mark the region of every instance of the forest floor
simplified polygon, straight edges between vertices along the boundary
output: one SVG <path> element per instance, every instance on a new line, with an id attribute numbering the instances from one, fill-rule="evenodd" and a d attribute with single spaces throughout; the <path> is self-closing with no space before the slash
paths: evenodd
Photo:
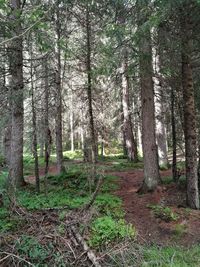
<path id="1" fill-rule="evenodd" d="M 132 170 L 134 171 L 116 172 L 112 173 L 113 175 L 121 177 L 119 182 L 120 186 L 116 193 L 123 201 L 123 206 L 126 213 L 125 217 L 127 221 L 135 226 L 138 232 L 138 241 L 144 243 L 162 245 L 168 245 L 177 244 L 186 246 L 190 246 L 200 242 L 200 215 L 199 211 L 196 211 L 185 208 L 185 187 L 181 184 L 177 186 L 173 183 L 160 185 L 155 192 L 141 195 L 137 193 L 138 189 L 141 187 L 143 179 L 143 170 Z M 167 170 L 165 171 L 161 171 L 161 175 L 164 182 L 168 180 L 171 175 L 171 170 Z M 169 218 L 165 217 L 165 213 L 169 213 Z M 173 219 L 173 214 L 175 215 Z"/>
<path id="2" fill-rule="evenodd" d="M 25 156 L 25 179 L 28 184 L 16 193 L 16 205 L 11 205 L 4 186 L 7 178 L 7 168 L 0 170 L 0 193 L 3 197 L 3 202 L 0 202 L 0 266 L 80 266 L 84 267 L 96 266 L 117 267 L 127 266 L 134 267 L 154 266 L 175 267 L 200 266 L 200 212 L 186 208 L 186 183 L 184 175 L 184 163 L 180 161 L 179 166 L 182 174 L 177 185 L 173 183 L 171 170 L 161 170 L 162 183 L 155 192 L 143 194 L 137 193 L 143 182 L 143 162 L 133 163 L 129 162 L 120 155 L 100 158 L 96 166 L 96 183 L 92 180 L 94 167 L 90 164 L 83 162 L 79 156 L 73 159 L 66 157 L 65 161 L 66 173 L 57 174 L 55 158 L 51 158 L 47 183 L 44 180 L 44 160 L 40 158 L 40 170 L 41 184 L 40 193 L 35 192 L 34 160 L 29 156 Z M 89 208 L 87 207 L 95 195 L 94 200 Z M 94 194 L 97 190 L 98 194 Z"/>
<path id="3" fill-rule="evenodd" d="M 105 167 L 105 173 L 121 178 L 117 181 L 119 188 L 114 193 L 123 200 L 123 208 L 125 212 L 125 218 L 127 222 L 133 224 L 137 230 L 137 239 L 139 243 L 149 245 L 154 244 L 163 246 L 170 245 L 176 245 L 191 246 L 200 243 L 200 215 L 199 211 L 192 210 L 186 207 L 186 193 L 185 184 L 181 182 L 177 185 L 173 183 L 171 179 L 172 175 L 171 170 L 164 170 L 160 171 L 163 183 L 154 193 L 138 194 L 138 190 L 141 186 L 143 181 L 143 169 L 132 169 L 113 171 L 111 162 L 99 162 L 97 165 L 102 168 L 101 169 Z M 49 174 L 54 176 L 57 172 L 56 165 L 51 165 L 49 169 Z M 32 176 L 27 176 L 26 181 L 32 184 L 35 184 L 35 178 L 33 174 Z M 70 165 L 78 165 L 82 166 L 83 162 L 81 161 L 71 161 Z M 40 176 L 44 176 L 44 168 L 40 168 Z"/>

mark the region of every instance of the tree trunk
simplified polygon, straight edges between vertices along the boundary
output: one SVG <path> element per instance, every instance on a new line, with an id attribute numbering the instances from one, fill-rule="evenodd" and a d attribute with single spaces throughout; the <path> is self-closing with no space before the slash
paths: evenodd
<path id="1" fill-rule="evenodd" d="M 154 92 L 152 76 L 153 72 L 152 67 L 152 56 L 151 39 L 150 30 L 147 30 L 142 36 L 140 40 L 139 46 L 140 52 L 139 64 L 140 68 L 141 96 L 142 114 L 142 142 L 144 162 L 144 181 L 142 186 L 141 191 L 151 191 L 155 189 L 160 181 L 159 169 L 158 160 L 158 155 L 156 142 L 155 131 L 155 115 L 154 96 Z M 146 20 L 142 22 L 142 26 L 143 24 Z"/>
<path id="2" fill-rule="evenodd" d="M 10 79 L 12 106 L 11 105 L 12 113 L 12 119 L 11 142 L 11 153 L 9 169 L 9 183 L 12 189 L 15 189 L 16 187 L 24 185 L 25 183 L 23 176 L 23 137 L 24 119 L 23 96 L 24 85 L 23 82 L 23 41 L 22 37 L 18 37 L 16 40 L 10 41 L 8 49 L 9 53 L 10 70 L 11 80 Z M 21 5 L 19 0 L 10 0 L 10 4 L 12 11 L 10 17 L 10 21 L 12 25 L 13 33 L 14 36 L 19 36 L 22 31 L 21 22 L 19 16 L 20 11 L 21 13 Z"/>
<path id="3" fill-rule="evenodd" d="M 172 167 L 173 181 L 176 182 L 177 182 L 178 177 L 177 176 L 177 151 L 176 132 L 176 128 L 175 111 L 175 94 L 174 89 L 175 88 L 171 87 L 171 116 L 172 134 Z"/>
<path id="4" fill-rule="evenodd" d="M 70 107 L 70 135 L 71 147 L 71 151 L 73 152 L 75 148 L 74 147 L 74 118 L 73 103 L 73 92 L 71 92 Z"/>
<path id="5" fill-rule="evenodd" d="M 61 34 L 60 16 L 59 11 L 59 5 L 60 1 L 59 0 L 57 1 L 56 16 L 56 39 L 57 37 L 56 43 L 56 47 L 55 51 L 56 61 L 55 78 L 56 86 L 56 127 L 55 125 L 56 131 L 56 147 L 57 163 L 57 167 L 58 173 L 61 173 L 65 171 L 65 168 L 63 164 L 63 155 L 62 134 L 62 98 L 61 77 L 61 56 L 60 43 L 59 45 Z"/>
<path id="6" fill-rule="evenodd" d="M 32 131 L 33 137 L 32 145 L 33 147 L 33 153 L 35 164 L 35 176 L 36 186 L 36 190 L 39 194 L 40 190 L 40 186 L 39 169 L 38 157 L 37 146 L 38 146 L 37 139 L 37 121 L 35 103 L 34 89 L 33 74 L 33 63 L 31 59 L 31 71 L 30 69 L 31 75 L 30 74 L 31 82 L 31 97 L 32 115 L 32 121 L 33 133 Z M 29 44 L 30 48 L 30 54 L 32 60 L 32 46 L 33 45 Z M 31 39 L 30 41 L 32 41 Z"/>
<path id="7" fill-rule="evenodd" d="M 51 136 L 51 132 L 49 128 L 49 90 L 48 71 L 48 59 L 49 58 L 45 57 L 44 61 L 44 65 L 45 83 L 45 89 L 44 96 L 45 94 L 44 105 L 44 120 L 45 138 L 45 177 L 44 181 L 45 187 L 45 194 L 47 194 L 47 178 L 49 167 L 49 162 L 51 154 L 51 145 L 52 141 Z"/>
<path id="8" fill-rule="evenodd" d="M 7 124 L 7 126 L 4 131 L 3 148 L 3 153 L 7 167 L 8 166 L 10 165 L 11 151 L 11 133 L 12 127 L 11 129 L 11 124 L 10 119 Z"/>
<path id="9" fill-rule="evenodd" d="M 123 118 L 123 132 L 125 140 L 127 155 L 128 160 L 131 161 L 137 162 L 138 161 L 137 148 L 136 141 L 135 141 L 132 129 L 132 124 L 130 111 L 129 96 L 129 86 L 128 67 L 128 62 L 127 48 L 123 53 L 124 58 L 122 64 L 122 98 Z"/>
<path id="10" fill-rule="evenodd" d="M 155 99 L 155 105 L 156 125 L 156 138 L 158 149 L 159 165 L 164 165 L 168 166 L 167 147 L 167 140 L 165 124 L 164 117 L 165 112 L 164 105 L 163 92 L 164 94 L 163 80 L 161 72 L 161 56 L 160 54 L 161 52 L 158 44 L 158 51 L 154 51 L 154 73 L 155 71 L 154 79 Z"/>
<path id="11" fill-rule="evenodd" d="M 198 186 L 197 163 L 197 143 L 196 120 L 196 114 L 194 96 L 193 79 L 192 75 L 191 60 L 192 42 L 192 38 L 191 34 L 192 26 L 190 22 L 189 5 L 184 7 L 185 8 L 181 14 L 181 25 L 182 53 L 182 82 L 183 90 L 184 112 L 184 123 L 185 145 L 186 171 L 187 187 L 187 203 L 190 208 L 197 209 L 199 208 L 199 197 Z"/>
<path id="12" fill-rule="evenodd" d="M 92 80 L 91 57 L 91 30 L 90 13 L 89 8 L 87 3 L 86 12 L 86 27 L 87 55 L 87 91 L 88 103 L 89 119 L 90 137 L 92 153 L 92 161 L 93 163 L 97 162 L 97 152 L 96 137 L 94 123 L 93 111 L 92 102 Z"/>

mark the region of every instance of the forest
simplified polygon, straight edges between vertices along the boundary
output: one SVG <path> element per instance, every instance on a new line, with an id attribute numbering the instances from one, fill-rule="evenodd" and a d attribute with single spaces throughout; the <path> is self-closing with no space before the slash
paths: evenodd
<path id="1" fill-rule="evenodd" d="M 199 202 L 200 172 L 200 0 L 0 0 L 0 267 L 36 266 L 75 267 L 175 267 L 200 266 L 200 206 Z"/>

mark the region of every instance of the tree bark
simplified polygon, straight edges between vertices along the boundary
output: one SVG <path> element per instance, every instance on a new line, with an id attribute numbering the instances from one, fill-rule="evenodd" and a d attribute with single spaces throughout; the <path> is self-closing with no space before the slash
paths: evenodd
<path id="1" fill-rule="evenodd" d="M 40 183 L 39 170 L 38 155 L 37 148 L 38 144 L 37 139 L 37 120 L 35 102 L 34 88 L 33 75 L 33 70 L 32 53 L 32 46 L 33 45 L 29 44 L 30 48 L 31 64 L 30 68 L 31 68 L 30 72 L 31 84 L 31 97 L 32 115 L 32 121 L 33 133 L 32 131 L 33 137 L 32 145 L 33 147 L 33 153 L 35 164 L 35 174 L 36 190 L 39 194 L 40 190 Z"/>
<path id="2" fill-rule="evenodd" d="M 90 135 L 92 154 L 92 161 L 93 163 L 97 162 L 97 152 L 96 137 L 94 124 L 94 120 L 92 102 L 92 78 L 91 59 L 91 28 L 90 13 L 88 4 L 87 3 L 86 12 L 86 35 L 87 55 L 87 62 L 86 66 L 87 70 L 87 93 L 88 101 L 89 121 Z"/>
<path id="3" fill-rule="evenodd" d="M 56 41 L 56 49 L 55 53 L 56 59 L 55 79 L 56 85 L 56 127 L 55 125 L 56 131 L 56 147 L 57 163 L 57 167 L 58 173 L 61 173 L 65 171 L 65 168 L 63 164 L 63 154 L 62 133 L 62 100 L 61 71 L 61 52 L 60 47 L 61 29 L 59 7 L 60 0 L 57 0 L 56 17 L 56 36 L 57 40 Z"/>
<path id="4" fill-rule="evenodd" d="M 196 120 L 196 114 L 194 97 L 194 93 L 192 71 L 191 62 L 192 40 L 191 32 L 192 30 L 192 26 L 190 20 L 190 15 L 189 11 L 191 6 L 187 4 L 181 13 L 181 24 L 182 58 L 182 84 L 183 90 L 184 112 L 184 123 L 185 145 L 186 173 L 187 185 L 187 203 L 190 208 L 197 209 L 199 208 L 199 197 L 198 186 L 197 163 L 197 143 Z"/>
<path id="5" fill-rule="evenodd" d="M 45 89 L 44 96 L 45 94 L 44 105 L 44 120 L 45 138 L 45 177 L 44 181 L 45 187 L 45 192 L 47 195 L 47 177 L 49 169 L 49 162 L 51 154 L 51 142 L 52 144 L 51 132 L 49 128 L 49 90 L 48 71 L 48 59 L 46 56 L 44 59 L 44 69 L 45 79 L 44 84 Z"/>
<path id="6" fill-rule="evenodd" d="M 9 185 L 14 189 L 25 184 L 23 176 L 23 138 L 24 118 L 23 95 L 24 88 L 23 79 L 23 41 L 22 37 L 19 37 L 14 40 L 10 41 L 8 49 L 9 53 L 10 70 L 11 80 L 10 78 L 11 91 L 12 107 L 11 105 L 12 113 L 12 119 L 11 142 L 11 152 L 9 170 Z M 21 22 L 19 16 L 21 12 L 21 4 L 19 0 L 10 0 L 10 5 L 12 10 L 10 17 L 10 21 L 12 25 L 13 32 L 13 36 L 18 36 L 21 34 L 22 30 Z"/>
<path id="7" fill-rule="evenodd" d="M 75 149 L 74 146 L 74 118 L 73 103 L 73 92 L 71 92 L 70 101 L 70 134 L 71 148 L 72 153 Z"/>
<path id="8" fill-rule="evenodd" d="M 139 43 L 139 48 L 140 56 L 139 60 L 140 72 L 141 94 L 142 116 L 142 142 L 144 162 L 144 178 L 143 185 L 140 191 L 151 191 L 155 189 L 160 181 L 159 169 L 158 160 L 158 155 L 156 142 L 155 129 L 155 115 L 154 96 L 154 92 L 152 76 L 153 76 L 152 63 L 152 56 L 151 39 L 150 30 L 148 29 L 143 33 Z M 145 18 L 140 24 L 138 25 L 142 25 L 146 20 Z"/>
<path id="9" fill-rule="evenodd" d="M 130 111 L 129 92 L 129 85 L 128 68 L 128 62 L 127 48 L 123 53 L 122 72 L 122 98 L 123 118 L 123 134 L 124 136 L 128 160 L 131 161 L 137 162 L 138 160 L 137 148 L 136 141 L 133 134 L 131 116 Z"/>
<path id="10" fill-rule="evenodd" d="M 161 72 L 161 50 L 158 43 L 158 52 L 155 48 L 154 59 L 154 67 L 155 65 L 154 74 L 155 72 L 154 79 L 155 100 L 155 105 L 156 125 L 156 139 L 158 148 L 159 166 L 164 165 L 168 166 L 169 162 L 168 163 L 167 150 L 167 140 L 165 124 L 164 120 L 164 116 L 165 112 L 164 105 L 163 93 L 164 89 L 163 84 L 163 78 Z M 160 41 L 160 37 L 158 32 L 158 34 L 158 42 Z"/>
<path id="11" fill-rule="evenodd" d="M 171 88 L 171 116 L 172 134 L 172 167 L 173 181 L 176 182 L 177 182 L 178 177 L 177 174 L 177 144 L 176 137 L 177 139 L 176 132 L 176 127 L 175 110 L 175 94 L 173 86 Z"/>

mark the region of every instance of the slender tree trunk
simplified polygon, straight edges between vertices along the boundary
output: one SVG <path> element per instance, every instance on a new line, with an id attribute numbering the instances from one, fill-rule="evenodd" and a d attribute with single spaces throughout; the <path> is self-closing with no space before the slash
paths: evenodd
<path id="1" fill-rule="evenodd" d="M 125 142 L 127 153 L 128 160 L 131 161 L 137 162 L 138 161 L 137 148 L 136 142 L 134 138 L 132 127 L 131 115 L 130 113 L 129 94 L 129 85 L 128 68 L 128 57 L 126 48 L 123 54 L 124 54 L 124 59 L 122 65 L 122 98 L 123 118 L 123 130 L 125 141 Z"/>
<path id="2" fill-rule="evenodd" d="M 24 119 L 23 96 L 24 85 L 23 82 L 23 41 L 22 37 L 18 37 L 18 38 L 10 42 L 8 50 L 9 52 L 10 72 L 11 78 L 10 83 L 11 87 L 12 113 L 12 119 L 11 142 L 11 153 L 9 169 L 9 183 L 12 189 L 15 189 L 16 187 L 24 185 L 25 183 L 23 176 L 23 137 Z M 12 12 L 10 16 L 10 21 L 12 25 L 13 33 L 14 36 L 19 36 L 22 31 L 21 22 L 19 18 L 19 15 L 21 11 L 21 5 L 19 0 L 10 0 L 10 5 L 12 9 Z"/>
<path id="3" fill-rule="evenodd" d="M 172 134 L 172 167 L 173 181 L 176 182 L 177 182 L 177 150 L 177 146 L 176 137 L 177 139 L 176 132 L 176 127 L 175 110 L 175 94 L 174 89 L 175 88 L 171 87 L 171 116 Z"/>
<path id="4" fill-rule="evenodd" d="M 83 117 L 83 113 L 80 109 L 80 131 L 81 145 L 81 149 L 84 150 L 84 128 L 83 123 L 84 125 Z"/>
<path id="5" fill-rule="evenodd" d="M 45 57 L 44 62 L 44 66 L 45 82 L 44 80 L 45 86 L 45 90 L 44 95 L 45 93 L 44 106 L 44 120 L 45 138 L 45 177 L 44 181 L 45 187 L 45 194 L 47 194 L 47 179 L 49 168 L 49 164 L 51 153 L 51 145 L 52 141 L 51 136 L 51 132 L 49 128 L 49 90 L 48 71 L 48 59 L 49 58 Z"/>
<path id="6" fill-rule="evenodd" d="M 142 186 L 141 191 L 151 191 L 155 189 L 160 181 L 159 169 L 158 160 L 158 155 L 156 142 L 155 129 L 155 115 L 154 96 L 154 92 L 152 76 L 153 72 L 152 67 L 152 56 L 151 39 L 150 30 L 147 30 L 142 36 L 139 44 L 140 52 L 140 57 L 139 61 L 140 69 L 141 94 L 142 116 L 142 142 L 144 162 L 144 181 Z M 143 25 L 145 21 L 141 24 Z"/>
<path id="7" fill-rule="evenodd" d="M 56 71 L 56 78 L 55 76 L 56 82 L 56 132 L 56 147 L 57 161 L 57 165 L 58 173 L 61 173 L 65 171 L 65 168 L 63 164 L 63 155 L 62 134 L 62 98 L 61 77 L 61 52 L 60 47 L 61 29 L 59 9 L 59 6 L 60 0 L 57 1 L 56 16 L 56 35 L 57 39 L 56 42 L 56 52 L 55 50 L 56 58 L 56 68 L 55 73 Z"/>
<path id="8" fill-rule="evenodd" d="M 184 112 L 184 123 L 185 145 L 186 168 L 187 190 L 187 203 L 190 208 L 197 209 L 199 208 L 199 197 L 198 186 L 197 163 L 197 149 L 196 114 L 194 96 L 193 79 L 192 75 L 191 60 L 192 42 L 192 38 L 191 34 L 192 26 L 190 20 L 190 13 L 189 15 L 190 5 L 184 7 L 185 8 L 181 14 L 181 27 L 182 49 L 182 82 L 183 90 Z"/>
<path id="9" fill-rule="evenodd" d="M 92 161 L 94 164 L 97 160 L 97 152 L 96 137 L 94 123 L 93 111 L 92 102 L 92 78 L 91 59 L 91 27 L 90 14 L 88 5 L 87 4 L 86 15 L 86 29 L 87 49 L 87 92 L 88 102 L 89 120 L 90 134 L 92 153 Z"/>
<path id="10" fill-rule="evenodd" d="M 35 103 L 34 89 L 33 74 L 33 63 L 31 59 L 31 76 L 30 74 L 31 82 L 31 100 L 32 112 L 32 116 L 33 138 L 32 147 L 33 145 L 33 153 L 35 164 L 35 172 L 36 190 L 39 194 L 40 190 L 40 185 L 39 168 L 38 158 L 37 145 L 38 147 L 37 138 L 37 121 Z M 29 44 L 30 48 L 30 54 L 32 60 L 32 45 Z"/>
<path id="11" fill-rule="evenodd" d="M 122 140 L 123 154 L 126 159 L 127 157 L 127 152 L 126 141 L 124 127 L 124 115 L 123 110 L 122 97 L 122 93 L 121 96 L 121 105 L 120 109 L 121 115 L 121 128 L 122 136 Z"/>
<path id="12" fill-rule="evenodd" d="M 71 101 L 70 106 L 70 133 L 71 147 L 71 151 L 74 151 L 74 119 L 73 104 L 73 92 L 71 92 L 71 96 L 70 103 Z"/>
<path id="13" fill-rule="evenodd" d="M 44 156 L 44 142 L 43 137 L 42 135 L 40 142 L 40 154 L 39 154 L 42 159 Z"/>

